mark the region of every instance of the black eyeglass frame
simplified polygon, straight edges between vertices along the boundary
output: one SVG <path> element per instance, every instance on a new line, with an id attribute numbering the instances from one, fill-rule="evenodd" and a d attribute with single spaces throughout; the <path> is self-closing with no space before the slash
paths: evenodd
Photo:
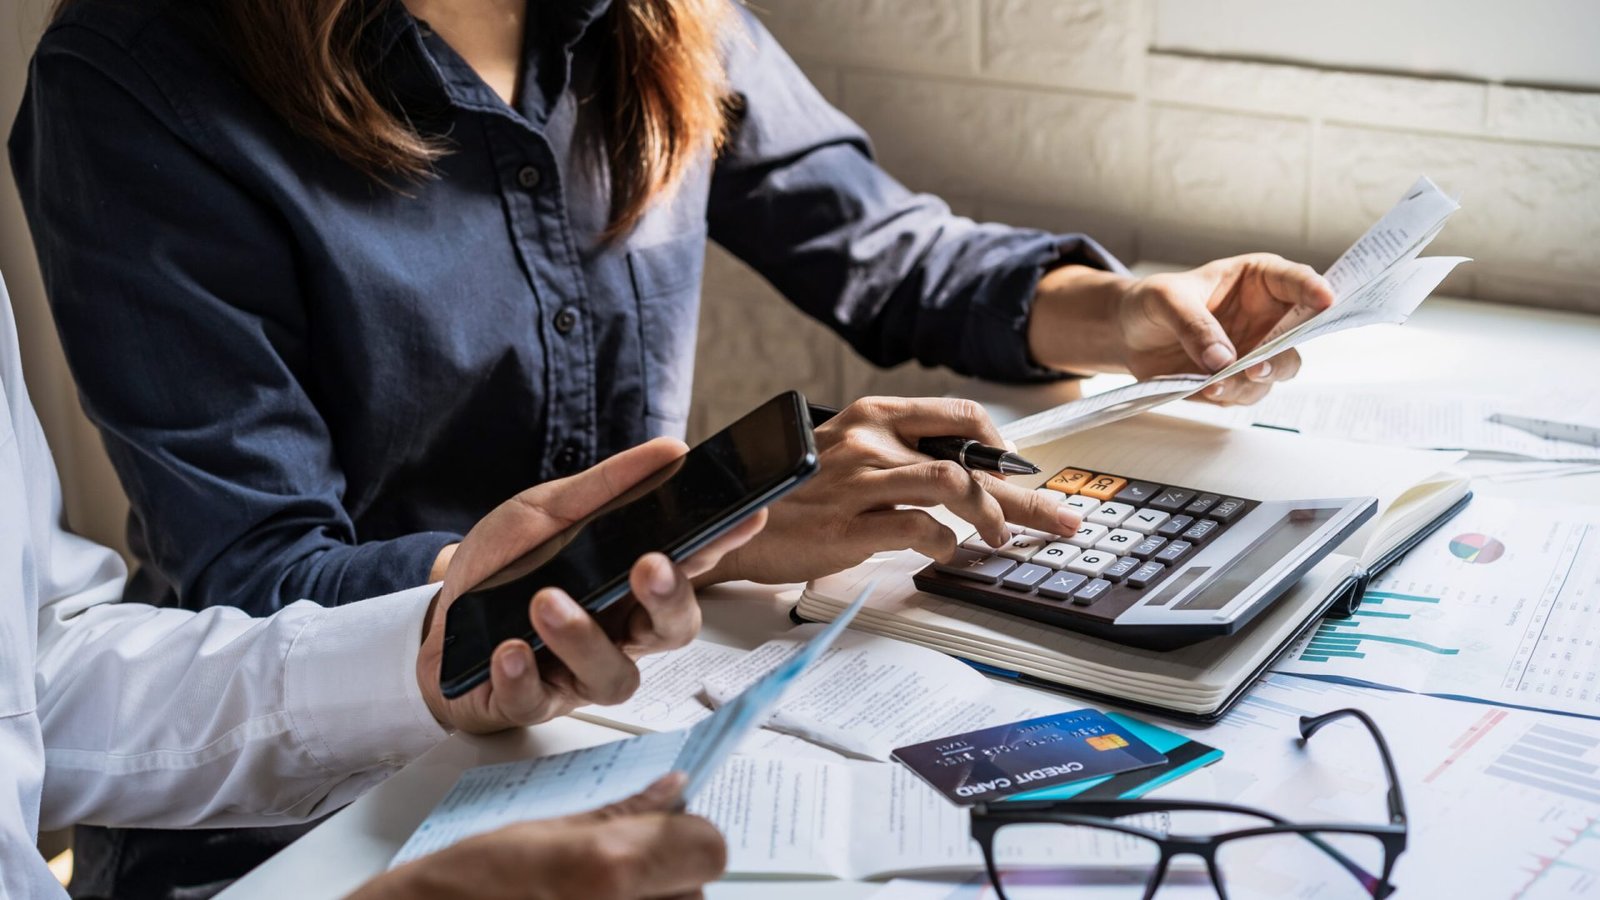
<path id="1" fill-rule="evenodd" d="M 1361 709 L 1343 708 L 1316 716 L 1301 716 L 1299 722 L 1301 747 L 1326 724 L 1350 716 L 1362 722 L 1376 743 L 1388 782 L 1387 802 L 1389 817 L 1388 824 L 1330 823 L 1293 823 L 1267 811 L 1239 805 L 1204 801 L 1120 800 L 1089 801 L 1067 800 L 1015 801 L 976 805 L 971 811 L 971 836 L 981 847 L 987 872 L 999 900 L 1007 900 L 994 855 L 994 836 L 1008 824 L 1060 824 L 1099 828 L 1149 840 L 1157 845 L 1160 854 L 1147 882 L 1144 900 L 1151 900 L 1164 879 L 1172 858 L 1182 855 L 1200 855 L 1220 899 L 1227 900 L 1226 888 L 1216 863 L 1217 848 L 1229 841 L 1275 834 L 1298 834 L 1323 850 L 1366 887 L 1372 898 L 1383 900 L 1396 890 L 1390 880 L 1397 859 L 1406 849 L 1408 826 L 1398 775 L 1388 745 L 1376 723 Z M 1174 811 L 1208 811 L 1250 815 L 1273 824 L 1256 828 L 1241 829 L 1208 836 L 1177 836 L 1167 835 L 1115 820 L 1146 813 Z M 1381 873 L 1372 874 L 1315 835 L 1319 834 L 1349 834 L 1369 836 L 1377 839 L 1385 852 Z"/>

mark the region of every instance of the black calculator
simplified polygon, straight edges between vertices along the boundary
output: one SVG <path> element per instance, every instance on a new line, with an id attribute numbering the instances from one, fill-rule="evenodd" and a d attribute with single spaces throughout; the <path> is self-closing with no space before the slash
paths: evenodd
<path id="1" fill-rule="evenodd" d="M 1001 548 L 989 547 L 975 533 L 966 537 L 951 562 L 930 564 L 914 577 L 920 590 L 1130 645 L 1158 649 L 1173 649 L 1236 631 L 1266 609 L 1308 571 L 1374 515 L 1378 501 L 1372 497 L 1279 501 L 1261 501 L 1197 488 L 1144 481 L 1092 469 L 1065 468 L 1040 487 L 1083 513 L 1083 526 L 1073 535 L 1056 535 L 1010 526 L 1011 539 Z"/>

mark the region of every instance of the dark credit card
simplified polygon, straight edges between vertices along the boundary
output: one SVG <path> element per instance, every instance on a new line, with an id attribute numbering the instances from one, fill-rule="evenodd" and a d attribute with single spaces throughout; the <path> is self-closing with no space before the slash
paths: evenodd
<path id="1" fill-rule="evenodd" d="M 1163 764 L 1167 758 L 1124 727 L 1097 710 L 1085 709 L 975 731 L 896 749 L 892 756 L 959 806 L 997 800 L 1011 794 Z"/>

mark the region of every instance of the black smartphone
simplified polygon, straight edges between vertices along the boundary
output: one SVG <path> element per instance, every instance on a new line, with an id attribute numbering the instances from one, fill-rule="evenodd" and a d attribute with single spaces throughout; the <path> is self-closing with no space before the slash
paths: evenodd
<path id="1" fill-rule="evenodd" d="M 656 550 L 676 561 L 683 560 L 809 478 L 817 470 L 818 458 L 806 401 L 797 391 L 777 396 L 698 445 L 603 508 L 538 547 L 458 598 L 448 611 L 440 676 L 443 695 L 455 699 L 488 678 L 491 653 L 505 639 L 519 638 L 534 648 L 541 670 L 557 663 L 529 624 L 529 601 L 543 587 L 560 587 L 595 617 L 610 636 L 621 637 L 634 605 L 627 578 L 637 558 Z"/>

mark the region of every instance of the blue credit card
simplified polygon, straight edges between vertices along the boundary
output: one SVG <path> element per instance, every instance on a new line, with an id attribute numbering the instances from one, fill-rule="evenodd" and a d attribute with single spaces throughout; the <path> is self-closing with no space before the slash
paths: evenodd
<path id="1" fill-rule="evenodd" d="M 1166 756 L 1137 736 L 1134 731 L 1097 710 L 1085 709 L 975 731 L 895 749 L 892 756 L 953 802 L 961 806 L 994 801 L 1010 795 L 1167 763 Z"/>
<path id="2" fill-rule="evenodd" d="M 1027 791 L 1006 797 L 1005 801 L 1077 799 L 1081 800 L 1132 799 L 1140 797 L 1161 786 L 1223 759 L 1223 751 L 1174 732 L 1117 712 L 1107 712 L 1112 720 L 1129 728 L 1133 734 L 1168 758 L 1165 764 Z"/>

